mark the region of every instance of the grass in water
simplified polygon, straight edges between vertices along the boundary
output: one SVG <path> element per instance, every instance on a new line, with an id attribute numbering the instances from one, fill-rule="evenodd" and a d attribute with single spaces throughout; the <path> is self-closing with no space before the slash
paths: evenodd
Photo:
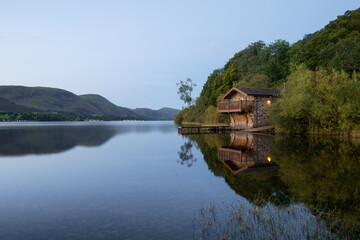
<path id="1" fill-rule="evenodd" d="M 212 202 L 207 205 L 202 204 L 193 219 L 193 235 L 194 239 L 288 239 L 358 239 L 359 235 L 359 223 L 355 223 L 340 218 L 335 212 L 337 211 L 328 212 L 317 210 L 310 210 L 303 204 L 292 203 L 288 206 L 276 206 L 262 199 L 256 198 L 253 203 L 244 200 L 234 201 L 231 203 L 225 203 L 217 204 Z"/>

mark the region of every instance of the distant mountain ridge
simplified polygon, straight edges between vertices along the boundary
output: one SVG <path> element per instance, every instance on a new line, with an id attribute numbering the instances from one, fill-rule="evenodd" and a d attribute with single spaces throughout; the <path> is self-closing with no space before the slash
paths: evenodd
<path id="1" fill-rule="evenodd" d="M 165 107 L 158 110 L 154 110 L 147 108 L 137 108 L 133 110 L 135 113 L 141 116 L 145 116 L 147 119 L 156 120 L 170 120 L 169 117 L 173 117 L 171 118 L 172 120 L 179 111 L 181 110 L 170 108 Z"/>
<path id="2" fill-rule="evenodd" d="M 174 117 L 180 110 L 169 108 L 163 108 L 158 110 L 154 110 L 145 108 L 138 108 L 133 110 L 128 108 L 118 106 L 112 103 L 101 95 L 93 94 L 77 95 L 71 92 L 61 89 L 56 88 L 40 87 L 10 86 L 0 86 L 0 112 L 47 112 L 91 114 L 98 115 L 110 115 L 125 118 L 135 118 L 149 120 L 172 120 Z"/>

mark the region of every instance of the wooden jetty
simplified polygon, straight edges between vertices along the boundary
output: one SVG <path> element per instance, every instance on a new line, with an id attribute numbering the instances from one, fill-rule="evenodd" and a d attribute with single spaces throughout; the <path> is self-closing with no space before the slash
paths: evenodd
<path id="1" fill-rule="evenodd" d="M 191 134 L 202 134 L 221 133 L 233 130 L 232 129 L 231 126 L 227 125 L 221 125 L 217 126 L 179 126 L 178 129 L 178 133 L 182 135 Z"/>
<path id="2" fill-rule="evenodd" d="M 251 132 L 256 133 L 274 131 L 274 125 L 269 125 L 256 128 L 244 129 L 235 129 L 228 125 L 207 126 L 203 126 L 199 125 L 200 126 L 179 126 L 178 129 L 178 134 L 184 135 L 191 134 L 204 134 L 219 133 L 223 133 L 231 131 L 236 131 Z"/>
<path id="3" fill-rule="evenodd" d="M 263 126 L 255 128 L 251 128 L 242 130 L 242 131 L 247 132 L 262 132 L 272 130 L 276 127 L 273 125 L 266 125 L 268 126 Z"/>

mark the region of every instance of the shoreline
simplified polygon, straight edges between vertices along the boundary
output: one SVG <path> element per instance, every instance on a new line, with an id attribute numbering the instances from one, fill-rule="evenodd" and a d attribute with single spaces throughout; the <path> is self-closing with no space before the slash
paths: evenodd
<path id="1" fill-rule="evenodd" d="M 308 131 L 303 133 L 295 132 L 288 132 L 276 131 L 276 126 L 274 127 L 275 131 L 275 134 L 284 135 L 297 135 L 310 136 L 315 137 L 320 136 L 324 137 L 327 136 L 335 137 L 341 139 L 359 139 L 360 142 L 360 129 L 352 130 L 348 131 L 344 130 L 322 131 Z M 231 125 L 227 124 L 203 124 L 199 122 L 183 122 L 177 126 L 182 127 L 187 127 L 191 126 L 204 127 L 227 127 Z M 231 129 L 231 131 L 237 131 L 252 132 L 253 129 Z"/>

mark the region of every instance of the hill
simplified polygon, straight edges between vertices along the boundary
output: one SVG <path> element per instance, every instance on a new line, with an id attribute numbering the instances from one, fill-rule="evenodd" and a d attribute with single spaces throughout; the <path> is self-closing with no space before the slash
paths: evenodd
<path id="1" fill-rule="evenodd" d="M 142 117 L 130 109 L 122 107 L 120 107 L 110 102 L 110 101 L 103 97 L 99 95 L 93 94 L 87 94 L 78 96 L 84 100 L 98 111 L 105 115 L 111 115 L 129 117 Z"/>
<path id="2" fill-rule="evenodd" d="M 37 109 L 20 105 L 18 105 L 15 103 L 6 99 L 2 98 L 0 98 L 0 108 L 2 111 L 11 112 L 28 112 L 37 111 Z"/>
<path id="3" fill-rule="evenodd" d="M 37 112 L 69 112 L 73 113 L 76 112 L 81 113 L 96 114 L 100 114 L 103 112 L 96 108 L 85 100 L 78 96 L 68 91 L 56 88 L 36 87 L 10 86 L 0 86 L 0 94 L 1 98 L 7 100 L 9 103 L 26 108 L 30 108 Z M 13 109 L 7 109 L 7 111 L 11 111 Z M 28 111 L 25 108 L 24 111 Z"/>
<path id="4" fill-rule="evenodd" d="M 158 120 L 173 120 L 176 114 L 177 114 L 181 111 L 180 110 L 171 108 L 162 108 L 158 110 L 154 110 L 147 108 L 137 108 L 133 110 L 133 111 L 139 115 L 145 117 L 145 119 Z"/>
<path id="5" fill-rule="evenodd" d="M 181 111 L 175 118 L 175 123 L 188 122 L 215 123 L 225 123 L 229 119 L 217 113 L 216 107 L 222 95 L 233 86 L 237 86 L 251 88 L 281 88 L 288 78 L 300 65 L 304 65 L 310 70 L 314 71 L 321 68 L 327 71 L 343 71 L 350 75 L 360 71 L 360 8 L 352 11 L 348 11 L 343 15 L 332 21 L 322 29 L 314 33 L 305 35 L 304 38 L 293 44 L 291 44 L 285 40 L 276 40 L 270 44 L 266 44 L 262 41 L 258 41 L 250 44 L 249 46 L 235 54 L 222 68 L 216 69 L 209 75 L 207 80 L 195 105 L 189 107 Z"/>
<path id="6" fill-rule="evenodd" d="M 25 120 L 82 120 L 92 118 L 102 120 L 140 119 L 153 120 L 171 120 L 180 111 L 175 109 L 163 108 L 158 110 L 144 109 L 139 109 L 133 110 L 128 108 L 117 106 L 102 96 L 94 94 L 77 95 L 71 92 L 61 89 L 56 88 L 38 87 L 12 86 L 0 86 L 0 112 L 5 113 L 16 113 L 12 120 L 18 119 L 21 112 L 20 119 Z"/>

